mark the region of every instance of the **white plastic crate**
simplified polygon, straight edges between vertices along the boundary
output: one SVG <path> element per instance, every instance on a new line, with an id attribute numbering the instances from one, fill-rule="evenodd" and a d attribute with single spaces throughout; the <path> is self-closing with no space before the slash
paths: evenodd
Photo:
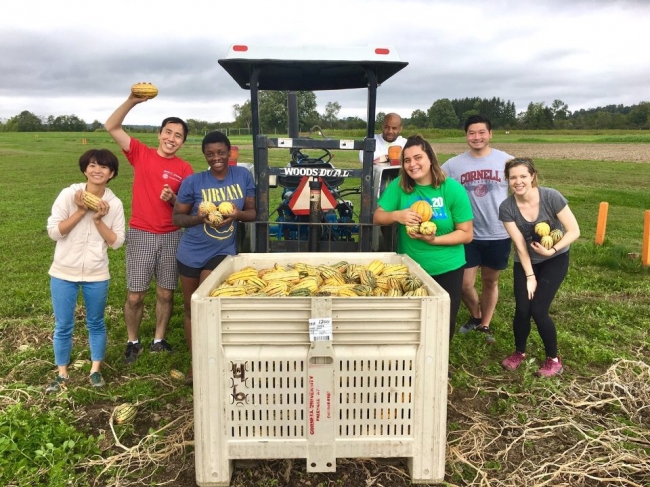
<path id="1" fill-rule="evenodd" d="M 233 459 L 258 459 L 306 458 L 308 472 L 335 472 L 337 458 L 357 458 L 406 457 L 413 483 L 435 483 L 444 480 L 449 328 L 449 298 L 446 292 L 409 257 L 392 253 L 298 253 L 246 254 L 226 258 L 192 296 L 192 326 L 193 346 L 196 482 L 200 487 L 225 486 L 230 482 Z M 243 297 L 209 298 L 209 292 L 233 272 L 249 265 L 259 269 L 295 263 L 331 264 L 344 260 L 362 265 L 375 259 L 390 263 L 403 263 L 424 282 L 430 295 L 426 297 L 380 298 L 299 297 L 259 298 Z M 332 320 L 332 341 L 310 341 L 310 319 Z"/>

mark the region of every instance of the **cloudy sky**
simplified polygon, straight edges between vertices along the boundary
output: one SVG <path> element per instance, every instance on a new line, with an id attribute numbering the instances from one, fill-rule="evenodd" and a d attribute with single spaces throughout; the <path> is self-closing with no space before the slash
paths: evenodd
<path id="1" fill-rule="evenodd" d="M 498 97 L 515 102 L 518 113 L 525 110 L 530 101 L 551 104 L 556 98 L 565 101 L 571 111 L 613 104 L 630 105 L 650 100 L 650 56 L 647 52 L 647 32 L 650 25 L 650 0 L 329 0 L 319 1 L 289 0 L 199 0 L 169 1 L 113 0 L 109 2 L 32 0 L 3 3 L 0 19 L 0 119 L 8 119 L 26 109 L 42 117 L 75 114 L 87 122 L 104 121 L 127 96 L 131 85 L 139 81 L 153 82 L 161 91 L 157 98 L 133 109 L 125 123 L 155 125 L 169 115 L 215 122 L 234 120 L 232 105 L 244 103 L 249 97 L 218 64 L 232 44 L 275 46 L 392 46 L 409 65 L 378 89 L 378 111 L 395 111 L 407 117 L 416 109 L 427 110 L 437 98 Z M 365 116 L 366 90 L 316 91 L 320 113 L 328 101 L 337 101 L 343 106 L 339 116 Z"/>

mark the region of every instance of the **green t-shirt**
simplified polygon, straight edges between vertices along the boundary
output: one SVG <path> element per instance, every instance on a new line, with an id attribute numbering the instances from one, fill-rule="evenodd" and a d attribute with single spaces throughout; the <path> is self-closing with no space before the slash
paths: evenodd
<path id="1" fill-rule="evenodd" d="M 417 201 L 424 200 L 431 204 L 433 215 L 431 219 L 437 226 L 436 236 L 441 236 L 450 233 L 455 229 L 454 225 L 472 220 L 473 216 L 470 202 L 464 187 L 454 179 L 447 177 L 439 188 L 416 185 L 413 192 L 409 194 L 403 191 L 399 184 L 399 176 L 389 185 L 379 199 L 378 205 L 387 212 L 403 210 L 408 208 Z M 411 238 L 407 234 L 404 225 L 398 223 L 398 253 L 407 255 L 417 262 L 428 274 L 434 276 L 458 269 L 465 264 L 464 244 L 450 246 L 444 245 L 431 245 L 421 240 Z"/>

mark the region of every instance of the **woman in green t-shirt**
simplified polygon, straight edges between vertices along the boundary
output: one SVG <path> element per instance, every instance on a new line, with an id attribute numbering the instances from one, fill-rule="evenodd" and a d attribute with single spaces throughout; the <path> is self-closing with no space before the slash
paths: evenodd
<path id="1" fill-rule="evenodd" d="M 454 179 L 446 177 L 430 144 L 418 134 L 408 138 L 402 152 L 400 174 L 388 187 L 381 196 L 378 202 L 378 207 L 373 216 L 373 223 L 383 225 L 398 223 L 398 253 L 406 254 L 418 263 L 450 296 L 450 341 L 454 333 L 456 317 L 461 301 L 461 291 L 465 260 L 464 245 L 473 239 L 473 215 L 470 202 L 464 187 Z M 417 233 L 407 233 L 406 227 L 422 224 L 420 215 L 410 208 L 416 201 L 425 201 L 431 205 L 432 213 L 431 221 L 435 223 L 436 229 L 430 236 Z"/>

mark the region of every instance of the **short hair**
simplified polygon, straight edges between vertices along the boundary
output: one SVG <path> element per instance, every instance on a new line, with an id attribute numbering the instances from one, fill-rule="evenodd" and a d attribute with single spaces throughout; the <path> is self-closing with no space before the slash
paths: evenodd
<path id="1" fill-rule="evenodd" d="M 229 152 L 231 149 L 231 143 L 226 135 L 219 131 L 213 131 L 206 134 L 202 142 L 202 152 L 205 152 L 205 145 L 212 143 L 221 143 L 225 144 Z"/>
<path id="2" fill-rule="evenodd" d="M 421 135 L 413 135 L 408 137 L 401 153 L 400 181 L 400 185 L 403 190 L 408 193 L 412 193 L 415 187 L 416 183 L 408 174 L 404 168 L 404 154 L 406 150 L 411 147 L 418 146 L 426 153 L 431 162 L 431 170 L 433 178 L 432 185 L 435 188 L 439 188 L 446 178 L 446 174 L 442 171 L 436 155 L 430 143 L 424 139 Z"/>
<path id="3" fill-rule="evenodd" d="M 504 173 L 506 180 L 508 180 L 510 171 L 512 168 L 523 165 L 527 167 L 528 171 L 532 178 L 531 185 L 533 187 L 537 187 L 538 183 L 539 175 L 537 170 L 531 158 L 522 157 L 520 158 L 514 158 L 507 161 L 504 169 Z"/>
<path id="4" fill-rule="evenodd" d="M 162 133 L 163 128 L 168 124 L 170 123 L 174 123 L 181 124 L 183 128 L 183 141 L 185 142 L 187 138 L 188 132 L 188 127 L 185 121 L 180 118 L 176 117 L 168 117 L 163 120 L 163 121 L 159 130 L 159 133 Z"/>
<path id="5" fill-rule="evenodd" d="M 465 120 L 464 129 L 467 134 L 470 125 L 478 123 L 484 123 L 489 132 L 492 130 L 490 120 L 486 117 L 482 115 L 472 115 Z"/>
<path id="6" fill-rule="evenodd" d="M 94 162 L 101 166 L 106 167 L 113 171 L 113 175 L 109 180 L 109 181 L 115 178 L 118 174 L 119 162 L 117 157 L 114 153 L 107 149 L 90 149 L 82 154 L 79 159 L 79 166 L 82 173 L 84 175 L 90 162 Z"/>
<path id="7" fill-rule="evenodd" d="M 385 115 L 382 123 L 386 123 L 387 119 L 392 118 L 397 118 L 401 127 L 402 123 L 402 119 L 400 115 L 396 113 L 392 112 L 390 112 Z"/>

